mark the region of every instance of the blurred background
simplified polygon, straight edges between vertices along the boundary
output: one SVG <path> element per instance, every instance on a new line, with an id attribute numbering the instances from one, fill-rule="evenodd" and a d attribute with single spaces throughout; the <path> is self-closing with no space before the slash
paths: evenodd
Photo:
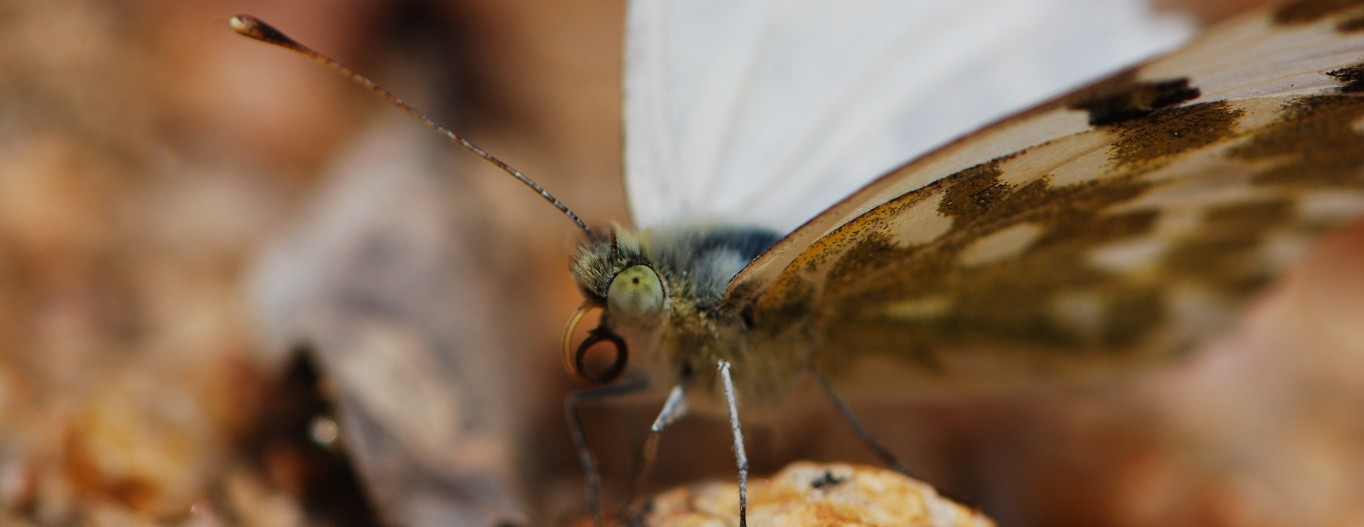
<path id="1" fill-rule="evenodd" d="M 559 368 L 558 337 L 567 316 L 580 300 L 565 267 L 578 235 L 570 223 L 527 190 L 320 67 L 231 33 L 226 19 L 236 13 L 254 13 L 372 77 L 541 182 L 595 225 L 628 218 L 621 181 L 620 68 L 622 0 L 272 1 L 0 0 L 0 525 L 371 525 L 560 524 L 585 512 L 581 475 L 563 422 L 561 398 L 575 387 Z M 1364 361 L 1364 228 L 1357 226 L 1326 238 L 1318 251 L 1253 309 L 1244 327 L 1175 365 L 1109 386 L 1041 391 L 996 400 L 858 403 L 873 430 L 928 481 L 981 507 L 1007 525 L 1364 525 Z M 802 458 L 874 462 L 822 402 L 750 425 L 750 456 L 759 474 Z M 721 422 L 692 418 L 665 435 L 654 485 L 733 476 L 729 438 Z M 613 504 L 619 501 L 657 403 L 595 407 L 585 414 Z M 1258 2 L 1162 0 L 1160 7 L 1214 21 Z"/>

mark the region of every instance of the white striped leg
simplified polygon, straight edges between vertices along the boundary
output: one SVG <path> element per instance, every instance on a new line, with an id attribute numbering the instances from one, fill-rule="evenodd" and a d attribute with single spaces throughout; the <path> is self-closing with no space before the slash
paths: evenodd
<path id="1" fill-rule="evenodd" d="M 749 468 L 738 412 L 738 405 L 733 382 L 730 371 L 731 365 L 728 361 L 720 360 L 717 366 L 724 388 L 726 401 L 730 418 L 730 424 L 739 475 L 739 527 L 746 527 L 747 485 Z"/>
<path id="2" fill-rule="evenodd" d="M 650 432 L 642 448 L 636 474 L 633 480 L 630 499 L 626 503 L 634 502 L 636 497 L 643 491 L 651 474 L 662 432 L 687 414 L 688 408 L 685 402 L 685 383 L 679 383 L 671 391 L 662 409 L 650 428 Z"/>

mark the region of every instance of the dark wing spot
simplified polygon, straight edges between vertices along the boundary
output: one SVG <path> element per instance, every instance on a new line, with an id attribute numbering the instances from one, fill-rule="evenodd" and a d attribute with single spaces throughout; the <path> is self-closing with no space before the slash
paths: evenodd
<path id="1" fill-rule="evenodd" d="M 1342 83 L 1339 89 L 1341 93 L 1355 93 L 1364 92 L 1364 63 L 1351 66 L 1330 71 L 1326 73 Z"/>
<path id="2" fill-rule="evenodd" d="M 1104 324 L 1097 338 L 1104 344 L 1117 347 L 1136 342 L 1164 322 L 1169 315 L 1164 292 L 1156 288 L 1145 288 L 1130 287 L 1115 289 L 1107 302 Z"/>
<path id="3" fill-rule="evenodd" d="M 1116 127 L 1120 135 L 1110 154 L 1114 161 L 1125 166 L 1140 166 L 1160 161 L 1193 149 L 1200 148 L 1232 136 L 1236 124 L 1244 112 L 1232 108 L 1225 102 L 1210 102 L 1162 111 L 1147 118 L 1125 122 Z"/>
<path id="4" fill-rule="evenodd" d="M 831 267 L 827 276 L 826 287 L 838 288 L 865 280 L 869 274 L 884 270 L 895 265 L 906 257 L 908 253 L 905 249 L 898 247 L 888 235 L 874 232 L 868 234 L 844 253 Z"/>
<path id="5" fill-rule="evenodd" d="M 812 481 L 810 485 L 814 489 L 822 489 L 829 487 L 836 486 L 845 482 L 846 478 L 839 477 L 832 474 L 832 472 L 826 470 L 822 475 L 822 476 Z"/>
<path id="6" fill-rule="evenodd" d="M 1334 15 L 1340 11 L 1358 7 L 1364 5 L 1364 0 L 1301 0 L 1282 5 L 1274 14 L 1274 22 L 1281 24 L 1309 24 Z M 1342 22 L 1340 29 L 1344 30 L 1346 22 Z"/>
<path id="7" fill-rule="evenodd" d="M 1364 15 L 1357 15 L 1344 19 L 1337 24 L 1337 30 L 1343 33 L 1350 33 L 1364 30 Z"/>
<path id="8" fill-rule="evenodd" d="M 1165 264 L 1172 274 L 1193 279 L 1205 285 L 1214 287 L 1227 295 L 1244 295 L 1262 288 L 1272 276 L 1255 259 L 1256 250 L 1264 246 L 1266 236 L 1274 230 L 1292 224 L 1295 205 L 1286 199 L 1237 203 L 1210 208 L 1205 214 L 1203 227 L 1196 233 L 1181 241 L 1165 258 Z"/>
<path id="9" fill-rule="evenodd" d="M 1083 110 L 1089 113 L 1089 124 L 1096 126 L 1113 125 L 1152 114 L 1157 111 L 1198 97 L 1202 93 L 1198 88 L 1189 86 L 1189 78 L 1181 78 L 1162 81 L 1140 81 L 1115 84 L 1100 84 L 1065 103 L 1071 109 Z"/>
<path id="10" fill-rule="evenodd" d="M 960 219 L 970 220 L 980 216 L 1009 192 L 1008 186 L 998 180 L 1001 174 L 997 161 L 979 165 L 965 170 L 949 177 L 954 183 L 948 188 L 939 208 L 940 213 Z"/>
<path id="11" fill-rule="evenodd" d="M 1364 187 L 1364 175 L 1359 168 L 1364 165 L 1364 136 L 1355 130 L 1354 123 L 1364 116 L 1364 97 L 1335 95 L 1306 97 L 1293 100 L 1285 105 L 1278 120 L 1255 135 L 1253 139 L 1229 152 L 1230 158 L 1254 161 L 1268 161 L 1273 163 L 1254 177 L 1257 184 L 1292 185 L 1299 187 Z"/>

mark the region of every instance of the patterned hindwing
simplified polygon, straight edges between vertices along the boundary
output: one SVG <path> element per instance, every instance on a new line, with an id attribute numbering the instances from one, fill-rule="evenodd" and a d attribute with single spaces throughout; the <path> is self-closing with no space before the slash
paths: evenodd
<path id="1" fill-rule="evenodd" d="M 904 386 L 906 367 L 958 389 L 970 382 L 993 385 L 1007 377 L 1045 377 L 1112 370 L 1116 364 L 1167 356 L 1232 320 L 1243 302 L 1310 246 L 1315 234 L 1364 212 L 1364 2 L 1315 0 L 1258 12 L 1217 28 L 1178 51 L 994 125 L 882 177 L 789 235 L 738 275 L 729 288 L 732 302 L 748 308 L 756 332 L 780 333 L 798 325 L 823 340 L 815 361 L 836 373 L 849 369 L 882 374 Z"/>

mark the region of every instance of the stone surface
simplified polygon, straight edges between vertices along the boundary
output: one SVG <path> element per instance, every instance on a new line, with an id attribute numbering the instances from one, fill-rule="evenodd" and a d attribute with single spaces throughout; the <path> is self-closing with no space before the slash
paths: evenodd
<path id="1" fill-rule="evenodd" d="M 859 465 L 796 462 L 769 478 L 750 480 L 748 518 L 749 525 L 779 525 L 788 527 L 817 526 L 994 526 L 993 521 L 979 512 L 942 496 L 931 486 L 890 470 Z M 737 484 L 714 482 L 678 488 L 659 494 L 648 503 L 642 524 L 655 527 L 692 527 L 738 525 Z"/>

